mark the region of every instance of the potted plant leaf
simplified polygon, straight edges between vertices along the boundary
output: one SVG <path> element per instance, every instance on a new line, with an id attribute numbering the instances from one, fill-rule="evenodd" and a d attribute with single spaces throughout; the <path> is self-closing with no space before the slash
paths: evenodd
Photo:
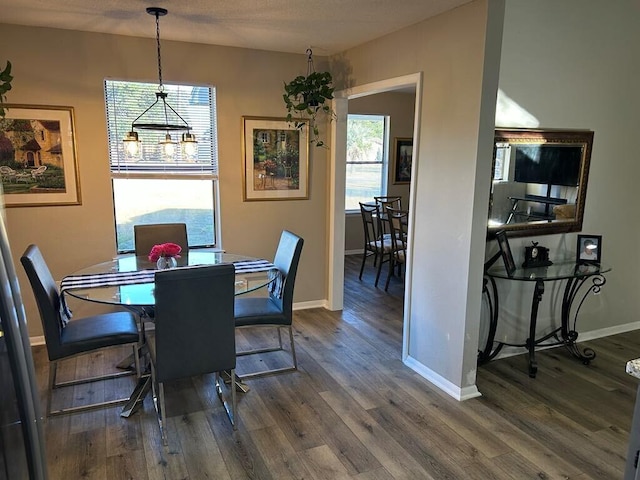
<path id="1" fill-rule="evenodd" d="M 11 64 L 8 60 L 5 69 L 0 69 L 0 118 L 5 118 L 5 110 L 6 94 L 11 88 L 11 81 L 14 79 L 11 75 Z"/>
<path id="2" fill-rule="evenodd" d="M 289 123 L 293 123 L 297 129 L 302 129 L 305 124 L 303 120 L 309 120 L 311 136 L 310 143 L 314 144 L 319 147 L 326 147 L 325 143 L 319 137 L 319 129 L 317 125 L 317 117 L 321 114 L 329 115 L 332 120 L 336 115 L 326 102 L 333 98 L 334 89 L 330 72 L 315 72 L 313 66 L 312 51 L 308 48 L 308 70 L 306 76 L 297 76 L 291 81 L 284 84 L 284 92 L 283 97 L 288 113 L 286 118 Z"/>

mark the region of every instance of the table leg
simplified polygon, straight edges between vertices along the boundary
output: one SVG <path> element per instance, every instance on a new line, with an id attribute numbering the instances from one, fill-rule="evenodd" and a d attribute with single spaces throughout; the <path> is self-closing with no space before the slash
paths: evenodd
<path id="1" fill-rule="evenodd" d="M 137 408 L 143 401 L 151 386 L 151 374 L 146 374 L 141 376 L 133 392 L 124 406 L 121 412 L 121 417 L 127 418 L 135 412 Z"/>
<path id="2" fill-rule="evenodd" d="M 499 307 L 496 283 L 492 277 L 485 277 L 483 280 L 483 293 L 486 297 L 489 310 L 489 330 L 485 344 L 484 349 L 478 351 L 478 364 L 481 365 L 493 359 L 500 351 L 505 344 L 499 341 L 497 345 L 494 345 L 498 321 L 498 315 Z"/>
<path id="3" fill-rule="evenodd" d="M 562 308 L 562 321 L 561 334 L 564 345 L 570 352 L 575 357 L 579 359 L 586 365 L 596 357 L 596 353 L 590 348 L 585 348 L 581 351 L 577 344 L 578 333 L 576 329 L 578 314 L 583 303 L 590 293 L 596 294 L 600 292 L 601 288 L 606 282 L 606 277 L 599 275 L 569 279 L 563 295 Z M 591 284 L 582 297 L 574 313 L 573 322 L 571 326 L 571 308 L 578 293 L 582 286 L 590 278 Z"/>
<path id="4" fill-rule="evenodd" d="M 541 280 L 537 280 L 534 289 L 532 301 L 529 336 L 526 343 L 529 351 L 529 375 L 531 378 L 535 378 L 537 371 L 537 363 L 535 359 L 536 335 L 536 330 L 538 307 L 544 292 L 544 282 Z"/>

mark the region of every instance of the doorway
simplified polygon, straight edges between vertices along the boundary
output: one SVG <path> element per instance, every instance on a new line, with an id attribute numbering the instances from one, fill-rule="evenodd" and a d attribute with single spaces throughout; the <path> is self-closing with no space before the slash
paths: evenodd
<path id="1" fill-rule="evenodd" d="M 403 359 L 407 348 L 407 323 L 410 316 L 411 305 L 407 297 L 411 285 L 412 235 L 415 217 L 413 205 L 415 201 L 415 181 L 419 160 L 417 154 L 419 147 L 420 116 L 422 72 L 380 81 L 337 92 L 333 102 L 333 107 L 339 119 L 331 124 L 332 138 L 330 153 L 330 190 L 329 255 L 330 260 L 329 271 L 328 306 L 331 311 L 343 309 L 344 291 L 345 218 L 345 177 L 346 155 L 346 119 L 349 109 L 348 101 L 363 97 L 388 92 L 415 92 L 413 131 L 412 173 L 409 194 L 409 214 L 408 225 L 409 246 L 407 257 L 405 280 L 405 293 Z"/>

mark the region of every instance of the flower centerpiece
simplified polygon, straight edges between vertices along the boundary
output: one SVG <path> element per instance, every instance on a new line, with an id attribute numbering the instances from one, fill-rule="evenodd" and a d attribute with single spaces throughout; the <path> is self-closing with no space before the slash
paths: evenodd
<path id="1" fill-rule="evenodd" d="M 160 244 L 154 245 L 151 250 L 148 257 L 150 262 L 156 262 L 157 269 L 162 269 L 171 268 L 177 266 L 177 262 L 176 258 L 180 258 L 181 247 L 174 243 L 164 243 Z"/>

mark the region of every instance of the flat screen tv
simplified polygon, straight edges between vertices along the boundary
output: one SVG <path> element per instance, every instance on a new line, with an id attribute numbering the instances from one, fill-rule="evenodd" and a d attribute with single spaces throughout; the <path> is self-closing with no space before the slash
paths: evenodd
<path id="1" fill-rule="evenodd" d="M 583 147 L 579 145 L 538 144 L 530 145 L 516 145 L 514 181 L 522 183 L 530 183 L 567 186 L 577 186 L 579 182 L 580 167 L 583 154 Z"/>

